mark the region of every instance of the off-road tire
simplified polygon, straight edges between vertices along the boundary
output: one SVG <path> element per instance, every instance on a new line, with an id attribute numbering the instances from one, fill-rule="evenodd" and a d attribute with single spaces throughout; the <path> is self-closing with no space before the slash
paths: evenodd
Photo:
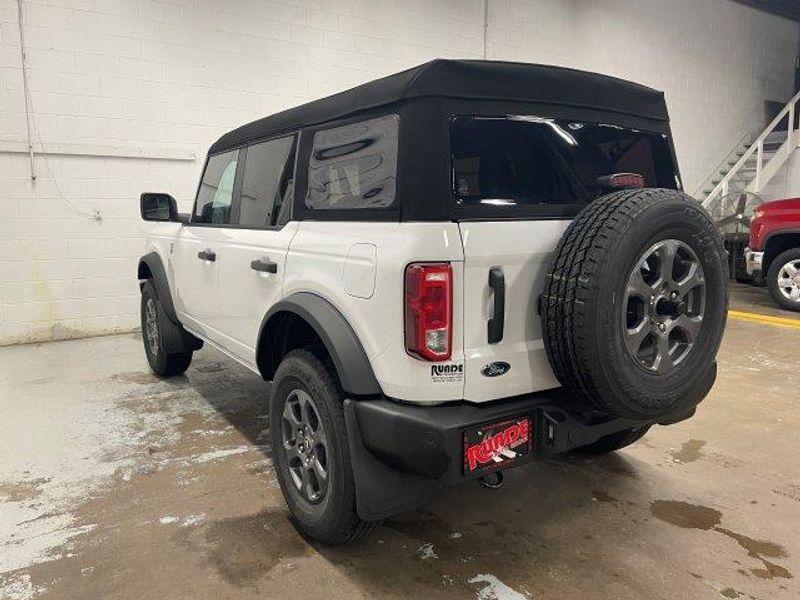
<path id="1" fill-rule="evenodd" d="M 556 247 L 546 278 L 540 308 L 546 352 L 555 374 L 564 387 L 608 414 L 650 421 L 701 401 L 713 381 L 714 360 L 721 341 L 727 314 L 727 267 L 723 243 L 712 221 L 698 202 L 681 192 L 664 189 L 642 189 L 613 192 L 591 203 L 571 223 Z M 702 326 L 686 357 L 668 373 L 646 372 L 629 354 L 624 343 L 624 304 L 628 278 L 644 252 L 658 242 L 671 239 L 684 243 L 694 252 L 703 270 L 706 293 Z"/>
<path id="2" fill-rule="evenodd" d="M 785 251 L 773 259 L 767 272 L 767 286 L 771 295 L 775 301 L 777 303 L 784 308 L 794 311 L 800 311 L 800 301 L 794 302 L 782 294 L 778 286 L 778 277 L 780 269 L 790 261 L 795 260 L 800 260 L 800 248 L 793 248 Z"/>
<path id="3" fill-rule="evenodd" d="M 643 427 L 629 430 L 625 430 L 604 436 L 593 443 L 582 447 L 578 449 L 578 453 L 597 455 L 613 452 L 633 444 L 641 439 L 649 431 L 650 426 Z"/>
<path id="4" fill-rule="evenodd" d="M 141 291 L 141 304 L 140 311 L 143 343 L 149 365 L 154 374 L 160 377 L 169 377 L 184 373 L 189 368 L 194 352 L 166 353 L 163 346 L 163 321 L 166 317 L 160 300 L 151 281 L 147 280 L 143 285 Z M 155 353 L 152 348 L 148 334 L 148 305 L 152 300 L 156 317 L 155 324 L 158 334 Z"/>
<path id="5" fill-rule="evenodd" d="M 344 397 L 335 373 L 309 350 L 297 349 L 288 353 L 277 368 L 273 381 L 270 410 L 270 432 L 279 483 L 297 529 L 309 537 L 327 545 L 334 545 L 361 539 L 370 533 L 380 525 L 380 521 L 370 522 L 360 519 L 357 513 L 355 485 L 342 404 Z M 281 431 L 282 413 L 289 394 L 298 387 L 312 397 L 319 411 L 319 416 L 327 438 L 330 442 L 328 469 L 330 478 L 325 495 L 319 503 L 313 504 L 300 494 L 290 477 Z"/>

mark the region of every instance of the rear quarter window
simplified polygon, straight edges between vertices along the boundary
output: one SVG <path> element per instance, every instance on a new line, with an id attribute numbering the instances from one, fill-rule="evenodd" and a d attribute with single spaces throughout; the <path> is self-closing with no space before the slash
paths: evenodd
<path id="1" fill-rule="evenodd" d="M 390 115 L 318 131 L 314 135 L 308 173 L 308 190 L 305 203 L 307 208 L 320 211 L 334 210 L 384 209 L 393 206 L 396 196 L 399 116 Z"/>

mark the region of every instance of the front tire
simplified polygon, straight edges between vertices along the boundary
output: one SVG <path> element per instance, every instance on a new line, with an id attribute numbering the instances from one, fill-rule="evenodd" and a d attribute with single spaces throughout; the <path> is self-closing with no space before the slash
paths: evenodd
<path id="1" fill-rule="evenodd" d="M 147 359 L 152 371 L 159 377 L 169 377 L 184 373 L 188 368 L 192 360 L 193 352 L 167 353 L 164 348 L 163 341 L 163 319 L 165 319 L 163 308 L 152 283 L 149 279 L 143 284 L 141 292 L 141 319 L 142 335 Z"/>
<path id="2" fill-rule="evenodd" d="M 352 541 L 364 537 L 380 523 L 363 521 L 357 515 L 355 485 L 342 406 L 343 396 L 334 374 L 313 353 L 299 349 L 288 353 L 279 366 L 274 376 L 270 409 L 270 435 L 275 454 L 277 475 L 281 489 L 297 529 L 314 540 L 331 545 Z"/>
<path id="3" fill-rule="evenodd" d="M 767 274 L 767 283 L 769 291 L 773 298 L 780 306 L 793 311 L 800 311 L 800 248 L 793 248 L 782 253 L 771 261 Z"/>

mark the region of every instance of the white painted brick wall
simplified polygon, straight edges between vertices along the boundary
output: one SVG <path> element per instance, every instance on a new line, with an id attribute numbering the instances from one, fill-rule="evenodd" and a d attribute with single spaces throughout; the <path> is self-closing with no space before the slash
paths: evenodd
<path id="1" fill-rule="evenodd" d="M 770 182 L 758 195 L 766 202 L 782 199 L 800 197 L 800 150 L 796 150 L 784 163 Z"/>
<path id="2" fill-rule="evenodd" d="M 238 124 L 437 57 L 479 57 L 483 48 L 483 4 L 478 0 L 79 0 L 24 1 L 35 142 L 45 145 L 118 146 L 138 150 L 194 152 L 196 161 L 54 155 L 36 157 L 37 182 L 30 182 L 27 155 L 1 150 L 26 140 L 16 0 L 0 1 L 0 344 L 130 330 L 138 324 L 135 267 L 143 245 L 137 198 L 142 190 L 171 191 L 188 210 L 206 149 L 217 136 Z M 759 128 L 765 99 L 782 100 L 790 94 L 798 25 L 722 0 L 490 0 L 489 58 L 561 64 L 616 75 L 666 90 L 686 189 L 700 182 L 744 132 Z M 102 221 L 85 218 L 96 209 Z"/>

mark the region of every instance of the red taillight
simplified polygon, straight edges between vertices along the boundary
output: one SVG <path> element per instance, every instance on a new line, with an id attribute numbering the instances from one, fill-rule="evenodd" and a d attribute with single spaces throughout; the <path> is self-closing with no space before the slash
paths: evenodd
<path id="1" fill-rule="evenodd" d="M 451 265 L 446 263 L 416 263 L 407 266 L 405 274 L 405 331 L 406 349 L 411 354 L 428 361 L 446 361 L 452 356 L 452 306 L 453 300 L 452 283 L 453 279 Z"/>
<path id="2" fill-rule="evenodd" d="M 645 185 L 645 180 L 642 175 L 635 173 L 618 173 L 604 176 L 598 178 L 598 183 L 602 188 L 617 189 L 630 189 L 643 188 Z"/>

